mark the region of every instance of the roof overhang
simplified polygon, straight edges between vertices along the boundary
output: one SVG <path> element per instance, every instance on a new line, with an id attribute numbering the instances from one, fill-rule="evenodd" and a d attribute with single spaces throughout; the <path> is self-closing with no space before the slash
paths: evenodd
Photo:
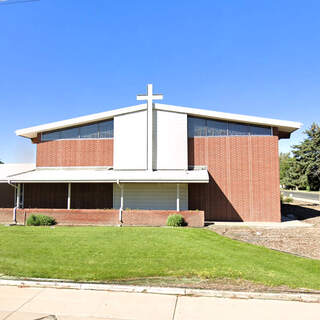
<path id="1" fill-rule="evenodd" d="M 62 129 L 70 127 L 93 123 L 106 120 L 111 119 L 115 116 L 139 111 L 146 110 L 146 104 L 142 104 L 138 105 L 124 108 L 116 109 L 108 111 L 75 118 L 59 121 L 37 126 L 27 128 L 18 130 L 15 131 L 16 135 L 28 138 L 36 138 L 38 133 L 56 130 Z"/>
<path id="2" fill-rule="evenodd" d="M 289 134 L 298 129 L 303 125 L 297 122 L 258 117 L 236 114 L 220 112 L 203 109 L 185 107 L 170 105 L 155 103 L 155 109 L 172 112 L 183 113 L 192 116 L 225 121 L 232 121 L 250 124 L 262 125 L 279 128 L 279 131 Z M 16 135 L 28 138 L 33 138 L 37 137 L 38 133 L 62 129 L 70 127 L 93 123 L 110 119 L 120 115 L 139 111 L 146 110 L 146 104 L 142 104 L 133 106 L 89 115 L 70 119 L 22 129 L 15 131 Z"/>
<path id="3" fill-rule="evenodd" d="M 278 127 L 279 131 L 286 132 L 290 133 L 302 127 L 302 123 L 290 121 L 282 120 L 260 117 L 244 115 L 228 113 L 214 111 L 202 109 L 185 107 L 175 106 L 163 104 L 159 104 L 155 103 L 155 108 L 159 110 L 170 111 L 182 113 L 185 113 L 191 116 L 200 117 L 224 121 L 231 121 L 249 124 L 261 125 L 273 127 Z"/>
<path id="4" fill-rule="evenodd" d="M 104 168 L 39 168 L 25 173 L 12 175 L 8 177 L 11 183 L 209 183 L 209 176 L 206 169 L 198 170 L 161 170 L 155 171 L 139 170 L 121 171 Z"/>
<path id="5" fill-rule="evenodd" d="M 33 163 L 12 163 L 10 164 L 0 164 L 0 183 L 7 183 L 8 181 L 8 176 L 22 173 L 30 171 L 35 169 L 35 164 Z"/>

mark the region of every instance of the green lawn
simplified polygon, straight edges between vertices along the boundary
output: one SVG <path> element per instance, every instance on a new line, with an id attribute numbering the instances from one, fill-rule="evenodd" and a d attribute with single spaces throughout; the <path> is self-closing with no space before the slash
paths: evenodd
<path id="1" fill-rule="evenodd" d="M 103 281 L 113 281 L 123 279 L 153 277 L 205 277 L 215 279 L 227 278 L 248 280 L 272 286 L 284 285 L 294 288 L 301 288 L 320 289 L 320 261 L 301 258 L 225 238 L 205 229 L 178 228 L 100 227 L 8 227 L 0 226 L 0 274 L 9 276 L 70 279 L 74 280 Z"/>

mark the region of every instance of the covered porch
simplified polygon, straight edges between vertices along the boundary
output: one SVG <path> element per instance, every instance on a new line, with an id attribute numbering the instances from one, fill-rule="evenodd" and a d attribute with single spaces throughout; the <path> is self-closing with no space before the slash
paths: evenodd
<path id="1" fill-rule="evenodd" d="M 80 218 L 90 223 L 89 213 L 94 214 L 102 214 L 117 215 L 116 224 L 122 224 L 126 222 L 130 225 L 164 225 L 167 216 L 176 212 L 188 215 L 188 183 L 208 183 L 208 175 L 207 170 L 198 170 L 150 171 L 119 171 L 103 168 L 60 169 L 54 168 L 43 168 L 16 175 L 10 176 L 8 182 L 16 187 L 16 209 L 24 209 L 24 212 L 42 212 L 58 214 L 62 212 L 71 214 L 75 218 L 74 214 L 86 214 Z M 116 219 L 111 218 L 113 225 Z"/>

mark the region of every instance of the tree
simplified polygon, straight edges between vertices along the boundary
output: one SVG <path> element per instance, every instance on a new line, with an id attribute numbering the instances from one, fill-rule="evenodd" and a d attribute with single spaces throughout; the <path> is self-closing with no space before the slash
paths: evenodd
<path id="1" fill-rule="evenodd" d="M 290 153 L 280 153 L 279 157 L 280 165 L 280 183 L 282 186 L 289 189 L 292 184 L 289 174 L 290 167 L 293 160 L 293 159 L 290 155 Z"/>
<path id="2" fill-rule="evenodd" d="M 0 164 L 4 164 L 3 163 L 0 159 Z"/>
<path id="3" fill-rule="evenodd" d="M 320 190 L 320 129 L 319 124 L 313 123 L 310 128 L 304 132 L 307 136 L 302 143 L 294 146 L 292 151 L 295 159 L 296 171 L 299 175 L 298 182 L 300 187 L 308 187 L 312 190 Z"/>
<path id="4" fill-rule="evenodd" d="M 280 183 L 284 188 L 288 189 L 299 188 L 303 188 L 303 185 L 299 170 L 297 166 L 295 158 L 290 155 L 290 153 L 280 153 L 279 157 L 280 165 Z"/>

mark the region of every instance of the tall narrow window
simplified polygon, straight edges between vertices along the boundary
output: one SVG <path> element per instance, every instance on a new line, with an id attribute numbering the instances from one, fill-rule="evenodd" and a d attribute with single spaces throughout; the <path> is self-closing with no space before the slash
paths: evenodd
<path id="1" fill-rule="evenodd" d="M 228 129 L 228 135 L 235 136 L 249 135 L 250 133 L 250 127 L 247 125 L 236 123 L 231 123 L 230 121 Z"/>
<path id="2" fill-rule="evenodd" d="M 88 138 L 86 139 L 93 138 L 97 138 L 99 137 L 98 132 L 98 125 L 96 124 L 92 124 L 94 125 L 89 125 L 80 127 L 80 138 Z"/>
<path id="3" fill-rule="evenodd" d="M 107 121 L 103 122 L 100 122 L 99 125 L 99 138 L 113 138 L 113 121 Z"/>
<path id="4" fill-rule="evenodd" d="M 42 141 L 49 141 L 56 140 L 60 139 L 60 131 L 56 131 L 52 132 L 44 133 L 42 135 Z"/>
<path id="5" fill-rule="evenodd" d="M 250 128 L 250 134 L 253 135 L 266 135 L 268 136 L 272 135 L 272 132 L 270 127 L 266 127 L 256 126 L 251 125 Z"/>
<path id="6" fill-rule="evenodd" d="M 79 137 L 79 128 L 72 128 L 68 129 L 61 131 L 61 135 L 60 139 L 78 139 Z"/>
<path id="7" fill-rule="evenodd" d="M 191 137 L 202 136 L 206 136 L 207 134 L 206 119 L 196 118 L 191 117 L 189 118 L 188 119 L 188 136 Z"/>
<path id="8" fill-rule="evenodd" d="M 207 120 L 207 136 L 227 136 L 228 132 L 228 124 L 227 122 L 212 120 Z"/>

